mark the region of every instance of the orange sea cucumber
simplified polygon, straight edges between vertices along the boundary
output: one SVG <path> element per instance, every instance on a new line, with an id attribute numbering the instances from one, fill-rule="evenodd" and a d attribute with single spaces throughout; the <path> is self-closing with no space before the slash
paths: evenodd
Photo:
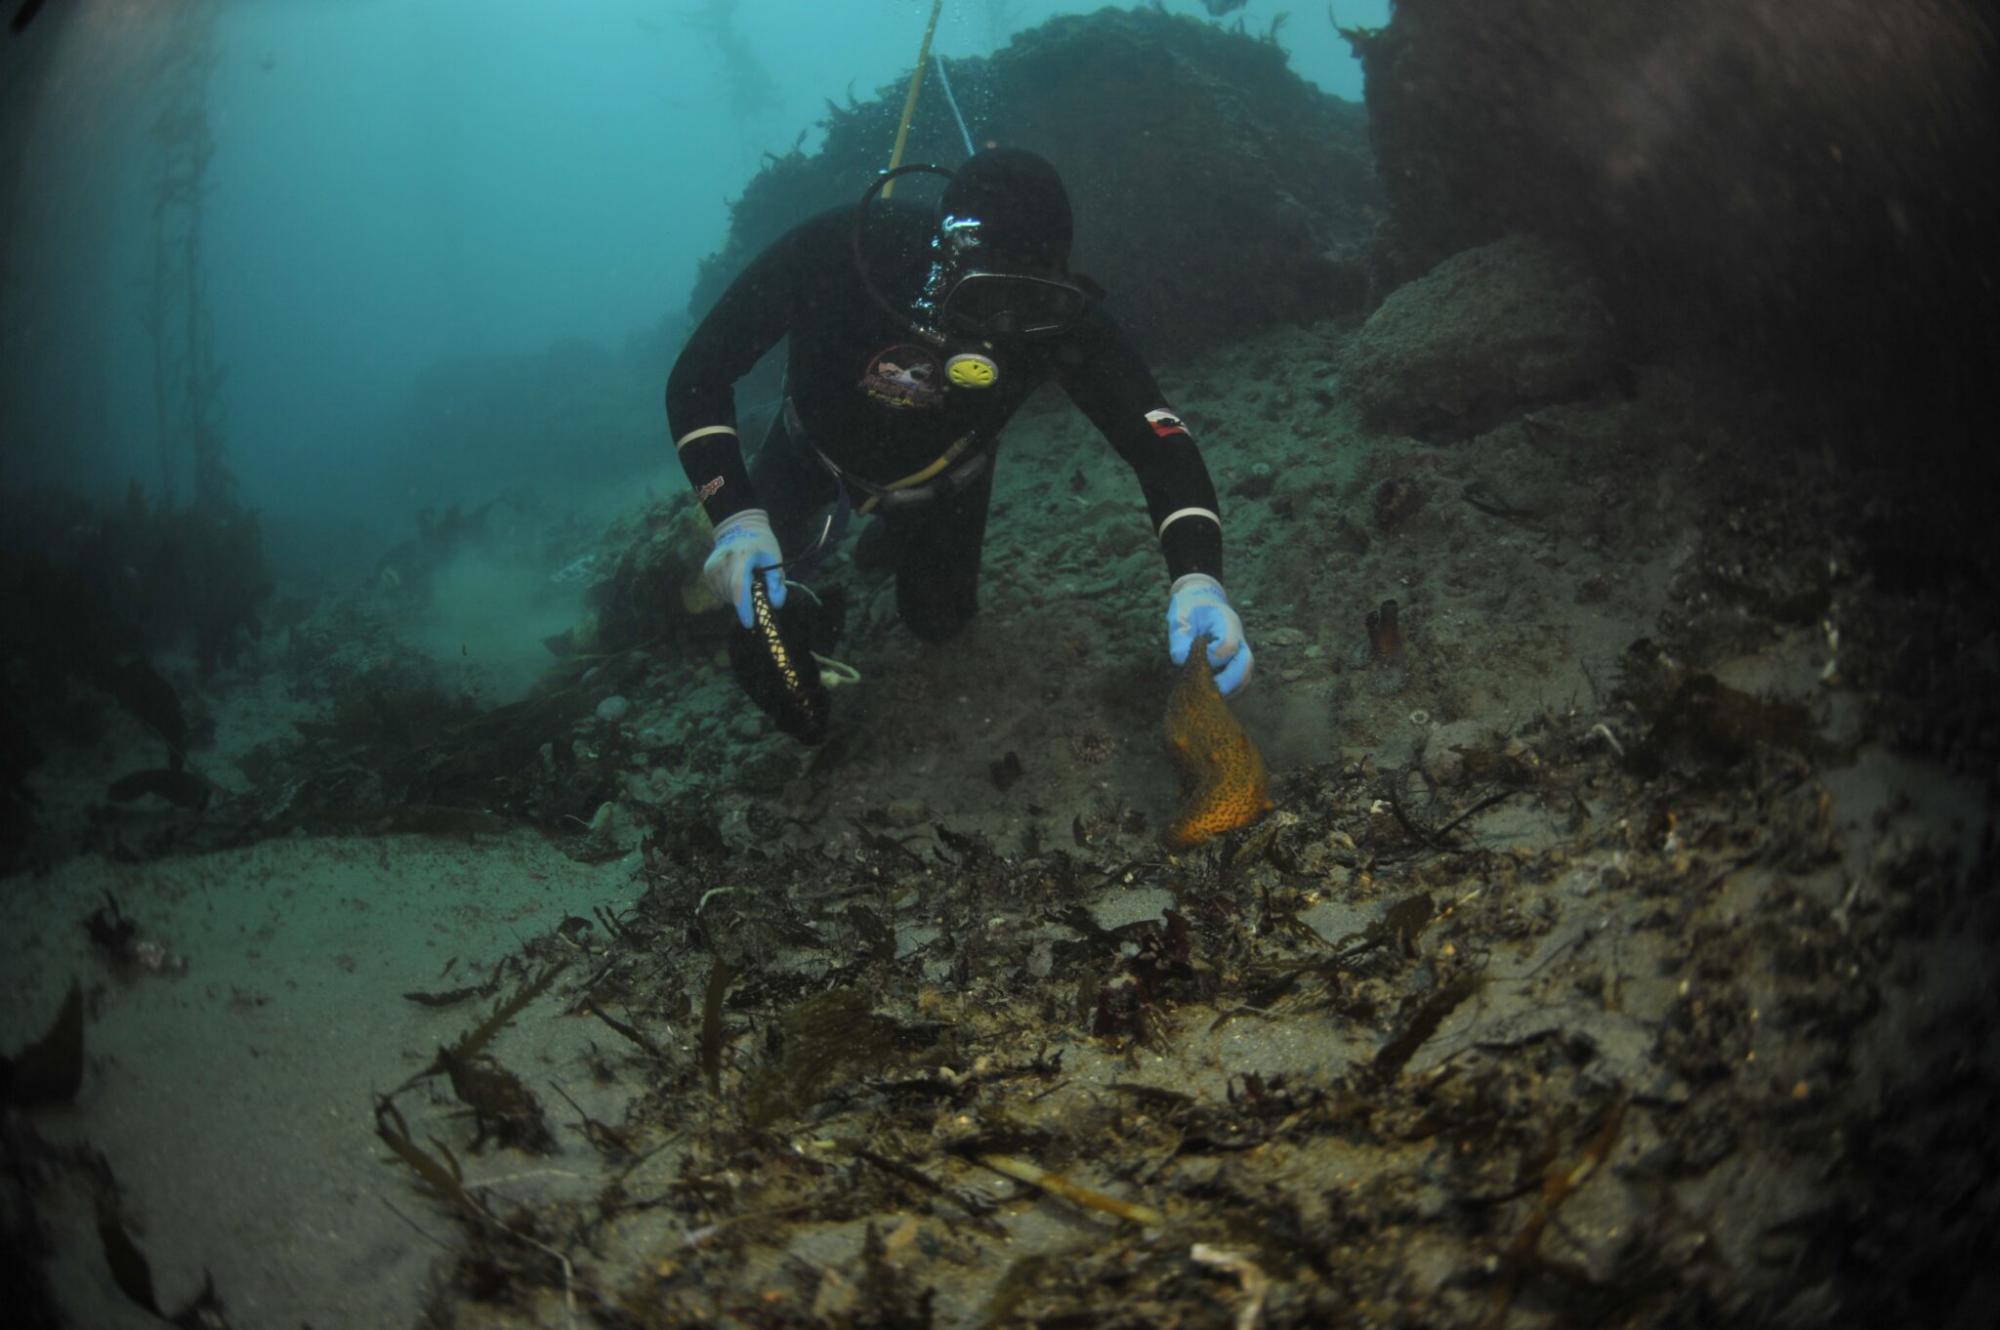
<path id="1" fill-rule="evenodd" d="M 1198 636 L 1167 703 L 1165 736 L 1181 779 L 1183 797 L 1178 813 L 1166 831 L 1166 842 L 1173 848 L 1187 848 L 1257 820 L 1274 806 L 1268 794 L 1268 776 L 1260 753 L 1221 697 L 1207 661 L 1207 638 Z"/>

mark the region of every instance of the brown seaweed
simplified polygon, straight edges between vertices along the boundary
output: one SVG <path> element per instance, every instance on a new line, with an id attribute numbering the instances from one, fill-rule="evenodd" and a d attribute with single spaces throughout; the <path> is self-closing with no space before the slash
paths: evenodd
<path id="1" fill-rule="evenodd" d="M 489 977 L 480 983 L 447 990 L 419 990 L 405 991 L 402 995 L 404 999 L 421 1005 L 440 1008 L 455 1005 L 474 998 L 490 997 L 500 986 L 505 969 L 505 961 L 495 965 Z M 458 958 L 454 956 L 446 964 L 439 977 L 446 977 L 456 965 Z"/>
<path id="2" fill-rule="evenodd" d="M 555 1145 L 534 1095 L 519 1078 L 491 1057 L 482 1056 L 485 1046 L 566 968 L 566 962 L 557 962 L 523 985 L 512 997 L 498 1004 L 485 1020 L 465 1033 L 457 1042 L 440 1050 L 430 1070 L 446 1073 L 458 1098 L 474 1111 L 478 1130 L 473 1149 L 478 1149 L 489 1136 L 507 1145 L 537 1153 L 549 1152 Z"/>
<path id="3" fill-rule="evenodd" d="M 575 1283 L 573 1263 L 562 1251 L 501 1221 L 465 1187 L 462 1167 L 448 1146 L 434 1137 L 430 1138 L 438 1153 L 433 1155 L 415 1142 L 403 1117 L 388 1094 L 376 1097 L 376 1130 L 378 1138 L 407 1166 L 432 1197 L 454 1207 L 465 1220 L 536 1250 L 553 1260 L 562 1272 L 565 1309 L 573 1319 L 575 1311 Z"/>
<path id="4" fill-rule="evenodd" d="M 545 1122 L 539 1102 L 521 1079 L 490 1056 L 461 1056 L 453 1049 L 445 1049 L 439 1056 L 456 1098 L 473 1110 L 477 1131 L 472 1148 L 477 1152 L 489 1138 L 511 1147 L 538 1154 L 553 1152 L 556 1143 Z"/>
<path id="5" fill-rule="evenodd" d="M 978 1192 L 946 1185 L 914 1165 L 882 1154 L 863 1145 L 850 1147 L 855 1157 L 940 1199 L 947 1200 L 959 1208 L 982 1230 L 996 1236 L 1005 1236 L 1007 1230 L 990 1217 L 996 1205 Z"/>
<path id="6" fill-rule="evenodd" d="M 1392 1083 L 1417 1051 L 1436 1031 L 1442 1021 L 1484 985 L 1485 977 L 1483 971 L 1469 970 L 1457 975 L 1423 999 L 1405 1026 L 1379 1049 L 1368 1070 L 1369 1075 L 1378 1085 Z"/>
<path id="7" fill-rule="evenodd" d="M 1537 1204 L 1524 1225 L 1497 1255 L 1502 1276 L 1493 1293 L 1483 1330 L 1499 1330 L 1505 1323 L 1521 1280 L 1538 1261 L 1537 1250 L 1542 1236 L 1565 1201 L 1599 1170 L 1615 1144 L 1621 1130 L 1630 1099 L 1622 1095 L 1608 1108 L 1600 1125 L 1576 1163 L 1568 1168 L 1553 1161 L 1544 1172 Z"/>
<path id="8" fill-rule="evenodd" d="M 452 1060 L 466 1062 L 478 1055 L 499 1032 L 537 997 L 541 995 L 567 967 L 567 961 L 558 961 L 524 984 L 510 997 L 496 1006 L 483 1021 L 468 1030 L 455 1042 L 442 1048 L 430 1064 L 412 1076 L 391 1094 L 400 1093 L 430 1076 L 446 1072 Z"/>
<path id="9" fill-rule="evenodd" d="M 700 1065 L 711 1094 L 719 1097 L 724 1034 L 722 1010 L 723 1000 L 733 976 L 730 966 L 719 956 L 714 959 L 706 985 L 703 1002 L 699 1044 Z"/>
<path id="10" fill-rule="evenodd" d="M 1735 767 L 1760 746 L 1789 750 L 1816 762 L 1840 758 L 1840 749 L 1821 737 L 1807 705 L 1746 692 L 1728 685 L 1709 672 L 1689 668 L 1643 638 L 1629 646 L 1620 663 L 1616 695 L 1650 724 L 1645 739 L 1627 752 L 1627 766 L 1639 774 L 1654 774 L 1670 761 L 1679 760 L 1701 770 L 1713 771 Z"/>
<path id="11" fill-rule="evenodd" d="M 539 975 L 525 983 L 512 997 L 497 1005 L 485 1020 L 465 1033 L 449 1050 L 456 1057 L 469 1058 L 477 1054 L 510 1022 L 536 998 L 546 991 L 567 967 L 567 962 L 559 961 L 542 971 Z"/>
<path id="12" fill-rule="evenodd" d="M 630 1141 L 620 1132 L 606 1123 L 593 1117 L 557 1083 L 551 1080 L 550 1087 L 578 1114 L 586 1139 L 601 1156 L 610 1162 L 622 1162 L 633 1157 L 636 1153 Z"/>
<path id="13" fill-rule="evenodd" d="M 1402 898 L 1390 906 L 1382 916 L 1362 931 L 1345 935 L 1332 944 L 1342 960 L 1348 960 L 1374 948 L 1394 944 L 1404 956 L 1414 957 L 1416 939 L 1438 916 L 1434 899 L 1429 892 L 1418 892 Z"/>
<path id="14" fill-rule="evenodd" d="M 376 1098 L 376 1135 L 414 1174 L 435 1198 L 456 1206 L 474 1217 L 486 1217 L 485 1209 L 465 1190 L 462 1169 L 449 1147 L 435 1138 L 430 1138 L 439 1153 L 434 1156 L 415 1142 L 405 1120 L 388 1094 Z"/>
<path id="15" fill-rule="evenodd" d="M 606 1012 L 593 1000 L 586 998 L 582 1008 L 596 1017 L 614 1031 L 646 1052 L 651 1058 L 660 1059 L 665 1056 L 659 1045 L 643 1032 L 631 1024 L 613 1017 Z"/>
<path id="16" fill-rule="evenodd" d="M 1001 758 L 989 762 L 989 776 L 997 791 L 1005 792 L 1018 782 L 1024 773 L 1023 764 L 1018 752 L 1009 749 Z"/>
<path id="17" fill-rule="evenodd" d="M 442 991 L 425 991 L 419 990 L 407 991 L 402 994 L 404 999 L 421 1005 L 439 1008 L 456 1005 L 469 999 L 490 996 L 494 989 L 494 984 L 491 982 Z"/>
<path id="18" fill-rule="evenodd" d="M 779 1055 L 775 1061 L 759 1069 L 745 1090 L 745 1113 L 752 1126 L 763 1127 L 806 1110 L 819 1101 L 835 1077 L 842 1073 L 877 1071 L 894 1061 L 902 1027 L 896 1020 L 873 1011 L 867 994 L 851 987 L 820 993 L 789 1006 L 778 1018 Z"/>

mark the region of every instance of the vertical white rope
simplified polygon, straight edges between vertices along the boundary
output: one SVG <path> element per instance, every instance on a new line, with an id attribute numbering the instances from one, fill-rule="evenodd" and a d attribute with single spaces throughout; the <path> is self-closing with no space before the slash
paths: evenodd
<path id="1" fill-rule="evenodd" d="M 933 60 L 941 87 L 961 134 L 968 158 L 975 154 L 975 148 L 964 118 L 957 103 L 943 63 L 941 55 L 933 54 Z"/>

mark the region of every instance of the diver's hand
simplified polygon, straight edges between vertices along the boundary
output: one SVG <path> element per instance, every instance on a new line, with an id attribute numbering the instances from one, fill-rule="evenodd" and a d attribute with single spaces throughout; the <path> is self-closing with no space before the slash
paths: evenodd
<path id="1" fill-rule="evenodd" d="M 713 549 L 704 564 L 703 578 L 717 598 L 733 605 L 740 623 L 746 628 L 752 627 L 752 578 L 757 575 L 763 576 L 769 601 L 774 609 L 785 603 L 786 589 L 780 564 L 782 556 L 765 509 L 747 509 L 731 515 L 715 528 Z"/>
<path id="2" fill-rule="evenodd" d="M 1215 681 L 1221 694 L 1228 697 L 1246 684 L 1252 671 L 1252 653 L 1246 641 L 1240 617 L 1230 605 L 1221 584 L 1210 575 L 1195 573 L 1182 576 L 1171 587 L 1167 618 L 1170 659 L 1177 666 L 1186 664 L 1196 635 L 1208 637 L 1207 656 L 1209 665 L 1216 670 Z"/>

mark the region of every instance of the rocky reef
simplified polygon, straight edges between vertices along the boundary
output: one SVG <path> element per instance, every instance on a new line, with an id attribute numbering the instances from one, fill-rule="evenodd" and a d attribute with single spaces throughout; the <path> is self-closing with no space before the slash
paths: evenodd
<path id="1" fill-rule="evenodd" d="M 1382 206 L 1362 107 L 1318 92 L 1290 70 L 1278 44 L 1154 10 L 1105 11 L 1066 17 L 1021 34 L 992 57 L 943 62 L 973 137 L 1040 151 L 1058 166 L 1071 190 L 1078 223 L 1074 266 L 1109 288 L 1111 304 L 1143 349 L 1156 356 L 1198 351 L 1273 325 L 1362 310 L 1370 297 L 1366 248 Z M 818 211 L 854 201 L 888 160 L 905 96 L 900 86 L 829 108 L 819 151 L 774 157 L 733 205 L 728 243 L 705 267 L 690 304 L 698 315 L 745 263 L 784 230 Z M 953 166 L 966 155 L 949 107 L 934 83 L 925 87 L 904 160 Z"/>

